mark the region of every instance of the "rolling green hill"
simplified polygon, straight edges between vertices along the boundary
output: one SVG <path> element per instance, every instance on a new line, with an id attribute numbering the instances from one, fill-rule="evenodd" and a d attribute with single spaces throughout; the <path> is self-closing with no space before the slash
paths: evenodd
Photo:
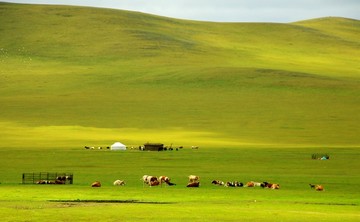
<path id="1" fill-rule="evenodd" d="M 38 147 L 74 147 L 84 145 L 107 145 L 118 140 L 130 145 L 137 145 L 148 141 L 179 145 L 224 146 L 259 145 L 292 146 L 359 146 L 360 96 L 360 21 L 343 18 L 330 17 L 285 24 L 269 23 L 223 23 L 188 21 L 126 11 L 83 7 L 28 5 L 0 3 L 0 133 L 1 147 L 13 147 L 26 145 Z"/>

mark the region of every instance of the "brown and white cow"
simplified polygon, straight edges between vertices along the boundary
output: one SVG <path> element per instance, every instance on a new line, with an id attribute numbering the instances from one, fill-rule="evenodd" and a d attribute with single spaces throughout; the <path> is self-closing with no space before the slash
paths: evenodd
<path id="1" fill-rule="evenodd" d="M 264 182 L 262 183 L 262 187 L 266 188 L 275 189 L 280 189 L 280 185 L 276 183 L 272 183 Z"/>
<path id="2" fill-rule="evenodd" d="M 316 190 L 317 191 L 323 191 L 324 189 L 325 188 L 321 185 L 308 184 L 310 185 L 310 188 L 312 188 Z"/>
<path id="3" fill-rule="evenodd" d="M 169 186 L 177 185 L 176 184 L 171 182 L 169 177 L 165 176 L 160 176 L 158 179 L 160 183 L 161 187 L 163 183 L 165 183 Z"/>
<path id="4" fill-rule="evenodd" d="M 262 183 L 253 181 L 251 181 L 247 182 L 244 186 L 245 187 L 258 187 L 262 186 Z"/>
<path id="5" fill-rule="evenodd" d="M 218 180 L 213 180 L 211 183 L 215 185 L 219 185 L 222 186 L 226 184 L 222 181 Z"/>
<path id="6" fill-rule="evenodd" d="M 157 177 L 153 176 L 145 175 L 142 177 L 143 183 L 144 184 L 146 184 L 150 186 L 150 187 L 152 186 L 156 186 L 160 184 L 160 182 L 159 182 Z"/>
<path id="7" fill-rule="evenodd" d="M 91 186 L 92 187 L 101 187 L 101 183 L 98 181 L 96 181 L 92 183 Z"/>

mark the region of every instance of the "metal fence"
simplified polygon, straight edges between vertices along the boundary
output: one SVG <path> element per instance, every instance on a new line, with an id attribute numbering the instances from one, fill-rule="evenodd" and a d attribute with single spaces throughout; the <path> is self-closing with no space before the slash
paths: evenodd
<path id="1" fill-rule="evenodd" d="M 73 184 L 73 174 L 71 173 L 61 173 L 41 172 L 35 172 L 33 173 L 23 173 L 22 176 L 22 184 Z"/>

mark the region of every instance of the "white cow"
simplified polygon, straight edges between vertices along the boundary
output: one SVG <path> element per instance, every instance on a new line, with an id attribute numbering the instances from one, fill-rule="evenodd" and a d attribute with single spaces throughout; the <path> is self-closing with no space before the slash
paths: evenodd
<path id="1" fill-rule="evenodd" d="M 121 180 L 117 180 L 113 182 L 113 185 L 116 186 L 124 186 L 125 185 L 125 181 Z"/>
<path id="2" fill-rule="evenodd" d="M 189 180 L 189 183 L 199 182 L 199 176 L 194 175 L 190 175 L 188 176 Z"/>

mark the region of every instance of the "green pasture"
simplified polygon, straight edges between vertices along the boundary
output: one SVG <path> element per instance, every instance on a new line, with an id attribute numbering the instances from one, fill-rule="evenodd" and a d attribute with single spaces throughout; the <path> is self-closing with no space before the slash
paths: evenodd
<path id="1" fill-rule="evenodd" d="M 0 138 L 3 146 L 16 148 L 20 146 L 45 147 L 67 147 L 87 145 L 108 145 L 119 140 L 128 145 L 135 145 L 147 142 L 161 142 L 167 144 L 216 146 L 220 145 L 229 147 L 247 145 L 264 146 L 359 146 L 359 126 L 360 119 L 359 46 L 360 21 L 343 18 L 329 17 L 285 24 L 275 23 L 223 23 L 188 21 L 126 11 L 80 7 L 31 5 L 0 3 L 0 105 Z"/>
<path id="2" fill-rule="evenodd" d="M 0 163 L 1 172 L 0 197 L 0 216 L 7 221 L 46 221 L 50 218 L 59 221 L 75 220 L 82 221 L 92 220 L 111 221 L 167 221 L 208 221 L 212 220 L 227 221 L 252 220 L 261 221 L 356 221 L 360 219 L 359 208 L 360 201 L 358 185 L 360 181 L 358 154 L 358 149 L 354 148 L 216 148 L 209 149 L 204 147 L 196 151 L 186 147 L 178 151 L 154 152 L 131 150 L 126 151 L 86 150 L 82 148 L 45 150 L 37 149 L 9 149 L 0 151 L 2 161 Z M 74 172 L 74 185 L 21 185 L 21 175 L 26 172 Z M 267 181 L 281 184 L 280 190 L 256 188 L 234 188 L 211 185 L 213 179 L 228 181 Z M 140 179 L 144 174 L 160 176 L 168 175 L 178 185 L 171 187 L 144 187 Z M 201 184 L 199 188 L 186 188 L 188 174 L 200 175 Z M 324 161 L 311 159 L 311 153 L 326 153 L 330 155 L 330 160 Z M 320 192 L 310 189 L 309 183 L 324 185 L 326 191 Z M 124 187 L 113 187 L 112 182 L 118 178 L 127 181 Z M 92 188 L 89 184 L 98 179 L 103 185 L 99 188 Z"/>
<path id="3" fill-rule="evenodd" d="M 351 19 L 331 17 L 288 23 L 225 23 L 186 21 L 129 11 L 65 6 L 12 4 L 0 2 L 0 218 L 4 221 L 233 221 L 359 221 L 359 186 L 360 82 L 360 21 Z M 73 185 L 20 185 L 22 172 L 70 172 L 75 174 Z M 84 146 L 108 146 L 117 141 L 136 147 L 147 142 L 163 143 L 168 146 L 185 147 L 177 152 L 141 152 L 137 150 L 114 152 L 107 150 L 85 150 Z M 217 187 L 210 184 L 213 179 L 228 181 L 266 181 L 281 184 L 280 190 Z M 144 187 L 140 179 L 145 174 L 170 176 L 177 185 L 173 187 Z M 188 174 L 200 175 L 201 188 L 186 188 Z M 323 161 L 310 159 L 313 153 L 327 153 L 331 160 Z M 309 183 L 325 185 L 325 191 L 320 193 L 310 189 Z M 123 178 L 127 184 L 123 187 L 113 187 L 112 181 Z M 91 188 L 90 184 L 97 180 L 102 181 L 102 188 Z M 199 146 L 200 150 L 191 150 L 192 145 Z"/>

